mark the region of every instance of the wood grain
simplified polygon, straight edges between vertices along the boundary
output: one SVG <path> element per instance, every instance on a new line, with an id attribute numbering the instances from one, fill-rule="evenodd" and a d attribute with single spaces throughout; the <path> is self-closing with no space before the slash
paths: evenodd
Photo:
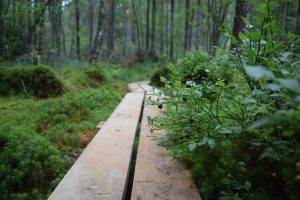
<path id="1" fill-rule="evenodd" d="M 66 175 L 49 198 L 49 200 L 119 200 L 124 198 L 125 194 L 131 159 L 132 153 L 132 149 L 143 101 L 144 95 L 143 93 L 129 93 L 124 98 L 117 108 L 85 150 Z"/>
<path id="2" fill-rule="evenodd" d="M 145 105 L 141 128 L 139 144 L 132 192 L 131 199 L 134 200 L 199 200 L 201 199 L 192 179 L 190 172 L 184 164 L 172 159 L 169 155 L 169 151 L 162 147 L 158 146 L 157 141 L 152 140 L 154 136 L 162 136 L 166 133 L 163 131 L 154 131 L 152 134 L 147 126 L 148 124 L 147 117 L 157 115 L 159 111 L 157 110 L 156 106 Z"/>

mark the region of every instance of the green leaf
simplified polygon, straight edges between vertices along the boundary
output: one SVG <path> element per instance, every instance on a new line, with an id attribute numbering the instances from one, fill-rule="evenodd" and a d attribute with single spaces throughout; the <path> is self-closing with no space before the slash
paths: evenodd
<path id="1" fill-rule="evenodd" d="M 197 90 L 196 89 L 195 94 L 199 97 L 203 96 L 202 95 L 202 92 Z"/>
<path id="2" fill-rule="evenodd" d="M 252 78 L 256 80 L 261 80 L 263 78 L 273 79 L 275 77 L 273 73 L 270 71 L 262 67 L 256 67 L 246 66 L 244 67 L 247 75 Z"/>
<path id="3" fill-rule="evenodd" d="M 261 35 L 259 33 L 252 31 L 247 34 L 247 35 L 249 39 L 254 40 L 260 40 L 261 39 Z"/>
<path id="4" fill-rule="evenodd" d="M 190 151 L 194 151 L 197 146 L 198 145 L 194 142 L 190 143 L 188 147 Z"/>
<path id="5" fill-rule="evenodd" d="M 284 137 L 290 137 L 294 135 L 296 133 L 294 131 L 286 130 L 284 131 L 282 132 L 284 133 L 282 133 Z"/>
<path id="6" fill-rule="evenodd" d="M 209 146 L 209 147 L 213 149 L 216 145 L 215 140 L 211 138 L 209 139 L 208 139 L 207 143 Z"/>
<path id="7" fill-rule="evenodd" d="M 218 133 L 227 134 L 231 134 L 232 132 L 232 130 L 227 128 L 220 128 L 218 131 Z"/>
<path id="8" fill-rule="evenodd" d="M 218 81 L 214 84 L 217 86 L 224 87 L 225 85 L 225 83 L 221 81 Z"/>
<path id="9" fill-rule="evenodd" d="M 248 37 L 244 34 L 241 32 L 239 32 L 239 38 L 245 41 L 248 40 Z"/>
<path id="10" fill-rule="evenodd" d="M 265 149 L 263 153 L 260 155 L 259 160 L 260 161 L 267 158 L 278 161 L 280 160 L 279 156 L 273 149 L 269 147 L 270 148 Z"/>
<path id="11" fill-rule="evenodd" d="M 231 38 L 231 43 L 234 45 L 238 44 L 238 42 L 235 36 L 232 35 Z"/>
<path id="12" fill-rule="evenodd" d="M 291 79 L 277 79 L 277 80 L 284 88 L 288 89 L 297 93 L 300 93 L 300 85 L 297 80 Z"/>
<path id="13" fill-rule="evenodd" d="M 271 118 L 269 117 L 264 117 L 260 119 L 259 119 L 250 125 L 248 129 L 256 129 L 261 127 L 269 123 L 270 121 L 271 123 Z"/>
<path id="14" fill-rule="evenodd" d="M 247 180 L 244 184 L 244 189 L 246 189 L 248 191 L 250 188 L 251 190 L 252 184 L 248 181 Z"/>

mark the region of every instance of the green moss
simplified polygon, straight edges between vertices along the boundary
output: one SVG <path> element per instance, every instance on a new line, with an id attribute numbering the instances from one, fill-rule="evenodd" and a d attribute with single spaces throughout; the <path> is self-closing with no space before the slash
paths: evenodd
<path id="1" fill-rule="evenodd" d="M 0 68 L 0 95 L 8 95 L 13 93 L 17 94 L 24 93 L 26 87 L 27 93 L 35 97 L 42 98 L 56 97 L 62 95 L 64 89 L 62 83 L 51 69 L 45 66 L 38 66 L 34 67 L 22 67 L 4 68 Z"/>

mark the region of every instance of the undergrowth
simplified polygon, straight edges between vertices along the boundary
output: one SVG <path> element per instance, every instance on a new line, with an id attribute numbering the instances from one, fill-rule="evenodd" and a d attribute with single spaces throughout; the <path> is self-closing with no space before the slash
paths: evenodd
<path id="1" fill-rule="evenodd" d="M 26 97 L 23 90 L 20 86 L 18 77 L 11 77 L 12 82 L 16 82 L 18 88 L 18 92 L 12 92 L 8 87 L 8 92 L 4 95 L 0 96 L 0 151 L 0 199 L 7 200 L 34 200 L 46 199 L 62 178 L 76 158 L 86 146 L 93 137 L 97 123 L 107 119 L 128 90 L 127 83 L 137 81 L 147 80 L 159 66 L 155 65 L 152 69 L 152 64 L 133 66 L 126 68 L 119 65 L 103 65 L 75 67 L 63 66 L 52 71 L 50 75 L 61 82 L 64 94 L 55 98 L 50 98 L 40 99 L 35 96 Z M 27 71 L 31 71 L 35 69 L 31 67 L 6 67 L 5 70 L 23 69 Z M 32 94 L 30 85 L 26 84 L 29 93 Z M 34 76 L 30 76 L 30 80 L 34 80 Z M 50 87 L 45 90 L 51 92 Z M 49 68 L 42 67 L 47 71 Z"/>
<path id="2" fill-rule="evenodd" d="M 176 65 L 168 65 L 173 75 L 170 79 L 161 78 L 165 83 L 165 96 L 162 92 L 158 93 L 158 108 L 163 109 L 162 114 L 149 121 L 152 129 L 167 129 L 168 135 L 157 139 L 161 144 L 170 148 L 173 157 L 188 162 L 192 168 L 192 174 L 203 199 L 237 200 L 300 199 L 300 125 L 300 81 L 299 76 L 300 72 L 299 55 L 295 54 L 299 37 L 292 34 L 287 34 L 284 42 L 277 40 L 276 32 L 277 28 L 270 15 L 268 3 L 261 5 L 262 17 L 257 19 L 260 25 L 256 28 L 245 19 L 246 29 L 244 33 L 239 33 L 243 44 L 238 44 L 236 38 L 224 27 L 225 36 L 230 37 L 235 47 L 231 52 L 220 51 L 212 58 L 201 52 L 192 52 L 179 59 Z"/>

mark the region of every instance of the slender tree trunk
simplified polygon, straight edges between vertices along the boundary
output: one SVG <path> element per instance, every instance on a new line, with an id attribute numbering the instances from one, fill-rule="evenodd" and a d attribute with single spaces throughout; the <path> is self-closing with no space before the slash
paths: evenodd
<path id="1" fill-rule="evenodd" d="M 296 20 L 297 24 L 296 25 L 296 29 L 295 33 L 299 35 L 300 33 L 300 0 L 298 0 L 298 4 L 297 13 Z"/>
<path id="2" fill-rule="evenodd" d="M 165 17 L 166 19 L 165 34 L 165 45 L 167 49 L 169 45 L 169 2 L 168 2 L 164 4 L 166 5 L 166 8 L 165 9 L 166 13 L 165 11 L 166 15 L 165 13 L 166 17 Z"/>
<path id="3" fill-rule="evenodd" d="M 186 9 L 185 13 L 186 15 L 185 22 L 185 26 L 184 43 L 184 49 L 185 51 L 189 51 L 190 50 L 189 45 L 189 40 L 191 36 L 190 35 L 190 16 L 191 12 L 190 5 L 190 0 L 186 0 L 185 3 L 186 1 Z"/>
<path id="4" fill-rule="evenodd" d="M 152 26 L 151 41 L 151 52 L 152 52 L 156 51 L 154 49 L 155 44 L 155 40 L 156 24 L 156 0 L 152 0 Z"/>
<path id="5" fill-rule="evenodd" d="M 212 22 L 211 24 L 212 7 L 211 6 L 212 2 L 211 1 L 213 0 L 208 0 L 207 3 L 207 7 L 208 11 L 207 16 L 207 27 L 206 42 L 206 51 L 209 52 L 211 45 L 211 32 L 212 34 L 211 28 L 212 24 L 211 26 Z"/>
<path id="6" fill-rule="evenodd" d="M 62 1 L 60 0 L 51 0 L 48 8 L 51 27 L 51 45 L 52 51 L 53 49 L 57 58 L 60 55 L 61 51 L 61 29 L 60 25 L 62 18 Z M 37 40 L 36 43 L 37 45 Z"/>
<path id="7" fill-rule="evenodd" d="M 139 13 L 138 11 L 139 15 L 138 18 L 139 18 L 138 22 L 139 21 L 138 25 L 139 23 L 140 37 L 139 35 L 140 39 L 141 49 L 145 46 L 143 37 L 144 33 L 143 24 L 143 13 L 142 0 L 137 1 L 139 2 L 139 7 L 138 5 Z"/>
<path id="8" fill-rule="evenodd" d="M 171 0 L 171 20 L 170 24 L 171 22 L 170 27 L 170 50 L 169 54 L 170 54 L 169 56 L 171 61 L 174 61 L 174 16 L 175 8 L 175 4 L 174 0 Z"/>
<path id="9" fill-rule="evenodd" d="M 201 41 L 201 20 L 202 22 L 201 18 L 202 10 L 201 5 L 202 7 L 201 0 L 197 0 L 197 7 L 196 22 L 196 32 L 195 45 L 196 49 L 200 49 Z"/>
<path id="10" fill-rule="evenodd" d="M 160 53 L 162 53 L 164 48 L 164 19 L 163 21 L 164 17 L 164 0 L 159 1 L 161 2 L 161 6 L 160 10 L 161 8 L 160 17 Z"/>
<path id="11" fill-rule="evenodd" d="M 146 15 L 146 50 L 149 50 L 149 43 L 150 27 L 150 0 L 147 0 L 147 4 Z"/>
<path id="12" fill-rule="evenodd" d="M 225 17 L 227 13 L 230 2 L 227 2 L 225 6 L 219 9 L 218 14 L 214 14 L 213 17 L 213 24 L 214 24 L 212 32 L 212 39 L 211 43 L 214 47 L 218 46 L 219 39 L 220 37 L 220 32 L 221 34 L 219 27 L 224 23 Z M 215 10 L 217 9 L 212 9 Z"/>
<path id="13" fill-rule="evenodd" d="M 4 23 L 3 23 L 4 21 L 2 15 L 0 18 L 0 62 L 3 58 L 3 45 L 4 29 Z M 4 2 L 0 1 L 0 13 L 3 13 L 3 3 Z"/>
<path id="14" fill-rule="evenodd" d="M 109 3 L 109 11 L 108 22 L 109 22 L 108 26 L 107 43 L 107 57 L 110 57 L 112 54 L 114 50 L 114 29 L 115 7 L 115 0 L 110 0 Z"/>
<path id="15" fill-rule="evenodd" d="M 298 2 L 297 14 L 296 19 L 297 17 L 296 21 L 297 22 L 296 27 L 295 34 L 299 35 L 300 33 L 300 0 L 298 0 Z M 295 53 L 300 54 L 300 48 L 298 44 L 298 47 L 295 51 Z"/>
<path id="16" fill-rule="evenodd" d="M 95 63 L 99 57 L 100 55 L 100 49 L 102 45 L 103 41 L 104 29 L 105 11 L 105 7 L 104 0 L 99 0 L 99 7 L 98 24 L 97 29 L 94 42 L 93 47 L 91 51 L 90 58 L 89 60 L 90 64 Z"/>
<path id="17" fill-rule="evenodd" d="M 35 11 L 35 15 L 34 20 L 32 24 L 28 33 L 24 39 L 21 43 L 20 49 L 25 49 L 25 51 L 28 51 L 33 39 L 34 34 L 32 34 L 36 32 L 36 30 L 44 19 L 45 13 L 51 1 L 52 0 L 47 0 L 46 2 L 42 3 L 41 4 L 39 7 L 38 13 L 36 9 Z"/>
<path id="18" fill-rule="evenodd" d="M 79 4 L 79 0 L 75 0 L 75 14 L 76 30 L 75 32 L 76 36 L 76 55 L 78 60 L 82 59 L 81 58 L 80 53 L 80 13 Z"/>
<path id="19" fill-rule="evenodd" d="M 128 31 L 127 26 L 127 14 L 126 16 L 127 11 L 127 7 L 124 2 L 123 4 L 122 2 L 123 20 L 122 24 L 123 34 L 123 55 L 126 56 L 127 52 L 127 35 Z"/>
<path id="20" fill-rule="evenodd" d="M 66 44 L 66 40 L 64 28 L 61 21 L 60 20 L 60 25 L 62 37 L 63 52 L 64 57 L 65 56 L 67 55 Z"/>
<path id="21" fill-rule="evenodd" d="M 132 6 L 134 18 L 136 29 L 137 39 L 138 47 L 138 51 L 142 50 L 141 49 L 140 40 L 140 35 L 139 26 L 137 14 L 134 0 L 132 0 Z"/>
<path id="22" fill-rule="evenodd" d="M 247 0 L 236 0 L 235 16 L 234 20 L 233 31 L 233 36 L 237 39 L 238 43 L 241 43 L 241 39 L 239 37 L 239 32 L 243 32 L 245 25 L 243 18 L 246 18 L 247 14 Z M 231 43 L 231 45 L 230 49 L 232 49 L 236 46 L 235 45 Z"/>
<path id="23" fill-rule="evenodd" d="M 94 0 L 88 0 L 88 24 L 89 40 L 89 51 L 91 51 L 92 47 L 93 38 L 94 26 Z"/>

